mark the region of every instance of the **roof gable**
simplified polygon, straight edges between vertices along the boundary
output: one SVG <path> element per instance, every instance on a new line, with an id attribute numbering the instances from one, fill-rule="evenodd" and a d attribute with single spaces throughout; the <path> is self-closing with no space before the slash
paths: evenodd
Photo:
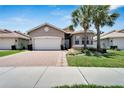
<path id="1" fill-rule="evenodd" d="M 0 32 L 0 38 L 19 38 L 26 39 L 30 39 L 29 36 L 24 34 L 20 32 L 7 30 L 0 30 L 1 34 Z"/>
<path id="2" fill-rule="evenodd" d="M 45 26 L 49 26 L 55 29 L 57 29 L 57 30 L 62 32 L 65 33 L 65 31 L 55 26 L 48 23 L 45 23 L 43 24 L 31 29 L 32 30 L 27 31 L 27 33 L 29 33 L 35 30 Z"/>

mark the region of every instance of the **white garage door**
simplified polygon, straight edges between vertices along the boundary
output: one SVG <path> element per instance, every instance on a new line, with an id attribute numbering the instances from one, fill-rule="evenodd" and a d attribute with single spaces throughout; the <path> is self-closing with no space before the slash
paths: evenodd
<path id="1" fill-rule="evenodd" d="M 3 39 L 5 38 L 1 39 L 0 37 L 0 49 L 11 49 L 11 45 L 15 44 L 14 43 L 14 39 Z"/>
<path id="2" fill-rule="evenodd" d="M 34 38 L 34 45 L 33 46 L 35 50 L 53 50 L 51 49 L 57 50 L 61 49 L 61 38 L 59 37 L 36 37 L 38 38 Z"/>

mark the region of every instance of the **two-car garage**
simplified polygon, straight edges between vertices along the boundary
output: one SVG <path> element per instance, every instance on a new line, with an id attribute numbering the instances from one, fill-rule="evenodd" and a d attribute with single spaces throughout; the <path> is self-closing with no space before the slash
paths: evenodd
<path id="1" fill-rule="evenodd" d="M 33 50 L 61 50 L 61 47 L 64 47 L 64 43 L 65 33 L 62 29 L 56 27 L 50 24 L 44 23 L 46 24 L 41 25 L 30 30 L 29 30 L 28 34 L 31 38 L 30 42 L 31 46 L 32 44 Z"/>
<path id="2" fill-rule="evenodd" d="M 32 39 L 33 43 L 33 49 L 36 50 L 60 50 L 61 48 L 61 41 L 62 43 L 61 39 L 62 41 L 61 37 L 47 36 L 44 36 L 40 37 L 36 37 L 32 38 L 33 40 Z"/>

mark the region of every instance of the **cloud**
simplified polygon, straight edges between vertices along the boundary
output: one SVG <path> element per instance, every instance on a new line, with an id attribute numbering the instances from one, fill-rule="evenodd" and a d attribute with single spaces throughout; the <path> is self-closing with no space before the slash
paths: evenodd
<path id="1" fill-rule="evenodd" d="M 5 22 L 9 24 L 11 23 L 12 24 L 22 24 L 31 23 L 31 22 L 28 18 L 22 17 L 10 17 L 10 18 L 2 20 L 1 21 L 1 22 Z"/>
<path id="2" fill-rule="evenodd" d="M 65 15 L 60 18 L 61 23 L 63 23 L 67 24 L 68 25 L 66 26 L 71 25 L 71 15 Z"/>
<path id="3" fill-rule="evenodd" d="M 111 5 L 110 10 L 114 10 L 119 8 L 123 6 L 121 5 Z"/>
<path id="4" fill-rule="evenodd" d="M 55 8 L 55 10 L 51 11 L 51 13 L 49 14 L 56 16 L 64 16 L 66 12 L 67 11 L 62 10 L 59 8 Z"/>
<path id="5" fill-rule="evenodd" d="M 71 15 L 65 15 L 63 18 L 63 20 L 71 20 Z"/>
<path id="6" fill-rule="evenodd" d="M 22 23 L 30 21 L 29 20 L 22 17 L 13 17 L 8 20 L 11 21 L 18 23 Z"/>

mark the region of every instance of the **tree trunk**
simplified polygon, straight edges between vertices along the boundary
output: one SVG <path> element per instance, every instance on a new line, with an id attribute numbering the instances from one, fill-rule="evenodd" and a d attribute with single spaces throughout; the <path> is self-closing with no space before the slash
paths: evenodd
<path id="1" fill-rule="evenodd" d="M 85 29 L 84 32 L 84 49 L 88 48 L 87 47 L 87 29 Z"/>
<path id="2" fill-rule="evenodd" d="M 101 49 L 100 40 L 100 36 L 101 32 L 100 31 L 99 26 L 95 29 L 97 29 L 97 50 L 99 53 Z"/>

